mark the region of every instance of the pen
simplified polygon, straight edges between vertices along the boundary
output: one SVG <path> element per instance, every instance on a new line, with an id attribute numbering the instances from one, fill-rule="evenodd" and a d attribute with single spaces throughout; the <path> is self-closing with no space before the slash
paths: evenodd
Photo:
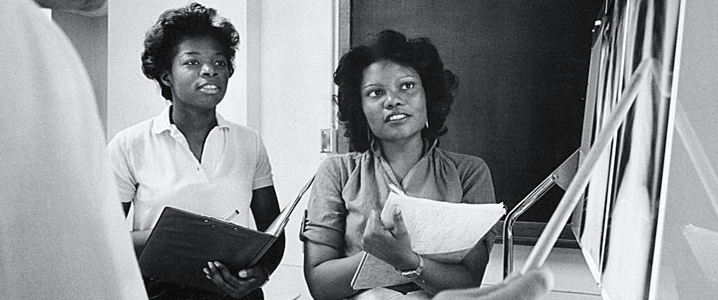
<path id="1" fill-rule="evenodd" d="M 223 218 L 223 220 L 228 221 L 232 220 L 234 218 L 240 214 L 241 213 L 237 210 L 232 211 L 230 214 Z"/>

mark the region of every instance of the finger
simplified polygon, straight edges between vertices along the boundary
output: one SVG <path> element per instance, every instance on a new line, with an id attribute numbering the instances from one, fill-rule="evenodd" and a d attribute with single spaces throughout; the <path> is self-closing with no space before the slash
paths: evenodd
<path id="1" fill-rule="evenodd" d="M 209 272 L 208 276 L 210 276 L 215 284 L 222 290 L 235 298 L 239 298 L 262 284 L 256 277 L 256 271 L 248 269 L 237 272 L 237 276 L 234 276 L 227 266 L 215 261 L 215 262 L 208 262 L 208 268 L 205 268 L 205 273 Z"/>
<path id="2" fill-rule="evenodd" d="M 479 298 L 485 296 L 495 289 L 493 285 L 492 287 L 473 288 L 465 289 L 461 289 L 445 290 L 437 294 L 432 300 L 474 300 L 478 299 L 483 300 L 488 300 L 485 298 Z"/>
<path id="3" fill-rule="evenodd" d="M 221 279 L 221 274 L 219 269 L 215 266 L 213 262 L 207 262 L 207 267 L 203 268 L 203 270 L 209 279 L 210 279 L 214 281 L 218 279 L 222 280 Z"/>
<path id="4" fill-rule="evenodd" d="M 218 268 L 213 262 L 207 262 L 207 267 L 203 268 L 204 273 L 205 273 L 207 278 L 209 279 L 221 289 L 225 291 L 229 291 L 227 287 L 229 284 L 225 282 L 220 270 Z"/>
<path id="5" fill-rule="evenodd" d="M 226 292 L 230 294 L 235 294 L 237 290 L 241 285 L 241 282 L 231 275 L 228 268 L 222 264 L 218 262 L 208 262 L 208 266 L 209 276 L 214 283 L 221 289 Z"/>
<path id="6" fill-rule="evenodd" d="M 514 271 L 504 278 L 503 283 L 507 283 L 516 279 L 522 276 L 523 275 L 520 270 L 514 270 Z"/>
<path id="7" fill-rule="evenodd" d="M 553 285 L 553 275 L 547 268 L 529 270 L 526 274 L 525 274 L 507 282 L 505 287 L 497 290 L 489 294 L 490 297 L 486 300 L 510 299 L 525 300 L 531 300 L 542 299 L 550 290 Z"/>
<path id="8" fill-rule="evenodd" d="M 235 289 L 240 288 L 243 283 L 241 279 L 236 276 L 234 276 L 227 266 L 224 265 L 219 262 L 215 261 L 214 264 L 217 268 L 218 269 L 222 279 L 226 283 L 233 289 Z"/>
<path id="9" fill-rule="evenodd" d="M 263 275 L 264 272 L 259 269 L 259 267 L 252 267 L 254 268 L 244 269 L 239 271 L 238 274 L 240 280 L 251 280 L 253 279 L 260 280 Z"/>
<path id="10" fill-rule="evenodd" d="M 244 294 L 262 286 L 264 282 L 268 281 L 268 275 L 264 275 L 267 274 L 257 266 L 256 267 L 241 270 L 237 273 L 239 277 L 239 281 L 241 282 L 241 292 Z"/>
<path id="11" fill-rule="evenodd" d="M 223 282 L 224 280 L 222 276 L 221 271 L 218 267 L 218 266 L 213 263 L 215 262 L 207 262 L 207 267 L 202 269 L 203 270 L 207 276 L 209 278 L 216 283 L 219 282 Z"/>
<path id="12" fill-rule="evenodd" d="M 375 209 L 373 209 L 370 214 L 365 227 L 365 236 L 368 234 L 373 234 L 382 232 L 384 229 L 384 227 L 381 221 L 379 216 L 379 212 Z"/>
<path id="13" fill-rule="evenodd" d="M 381 219 L 380 219 L 383 224 L 384 228 L 389 230 L 394 228 L 395 225 L 394 220 L 394 214 L 395 216 L 397 210 L 399 210 L 399 206 L 395 204 L 391 204 L 391 205 L 385 207 L 381 212 Z"/>
<path id="14" fill-rule="evenodd" d="M 491 294 L 496 291 L 500 290 L 506 287 L 506 283 L 500 283 L 496 285 L 487 285 L 485 286 L 472 288 L 447 290 L 446 293 L 439 298 L 434 298 L 431 300 L 446 299 L 474 299 L 480 297 L 487 297 L 487 298 L 479 298 L 482 300 L 489 300 L 487 295 Z"/>
<path id="15" fill-rule="evenodd" d="M 393 235 L 399 238 L 400 237 L 402 237 L 409 234 L 408 233 L 400 208 L 398 206 L 394 206 L 393 211 L 392 219 L 393 227 L 392 231 Z"/>
<path id="16" fill-rule="evenodd" d="M 494 286 L 487 286 L 479 288 L 461 289 L 457 289 L 444 291 L 436 295 L 432 300 L 447 300 L 451 299 L 460 300 L 473 300 L 477 299 L 486 300 L 516 299 L 531 300 L 535 300 L 540 299 L 547 294 L 553 285 L 553 275 L 547 268 L 537 269 L 532 270 L 523 275 L 519 273 L 513 273 L 503 282 Z"/>
<path id="17" fill-rule="evenodd" d="M 538 296 L 546 294 L 553 287 L 554 281 L 553 273 L 547 268 L 545 267 L 540 269 L 534 269 L 530 270 L 520 278 L 513 282 L 509 282 L 509 286 L 516 285 L 518 290 L 526 289 L 527 293 L 527 296 L 532 296 L 534 297 L 525 299 L 536 299 Z"/>

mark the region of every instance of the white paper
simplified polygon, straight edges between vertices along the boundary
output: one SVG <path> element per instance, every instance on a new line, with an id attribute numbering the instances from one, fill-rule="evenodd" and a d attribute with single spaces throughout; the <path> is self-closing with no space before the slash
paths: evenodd
<path id="1" fill-rule="evenodd" d="M 452 203 L 412 197 L 406 195 L 396 188 L 392 188 L 382 211 L 383 216 L 389 213 L 387 209 L 393 205 L 398 205 L 412 242 L 412 249 L 419 254 L 428 258 L 445 263 L 457 263 L 461 261 L 475 244 L 491 229 L 506 211 L 503 203 L 493 204 L 474 204 Z M 390 265 L 366 253 L 351 282 L 353 289 L 363 289 L 381 286 L 390 286 L 411 281 L 403 277 Z"/>
<path id="2" fill-rule="evenodd" d="M 502 203 L 488 204 L 476 204 L 452 203 L 412 197 L 391 192 L 384 206 L 384 210 L 394 204 L 398 205 L 412 241 L 412 249 L 419 254 L 434 254 L 460 251 L 472 248 L 496 223 L 505 213 L 505 208 Z"/>

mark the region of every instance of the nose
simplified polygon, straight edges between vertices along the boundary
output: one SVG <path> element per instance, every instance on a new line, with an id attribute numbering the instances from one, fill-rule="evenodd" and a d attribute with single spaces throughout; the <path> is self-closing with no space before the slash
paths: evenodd
<path id="1" fill-rule="evenodd" d="M 200 75 L 204 77 L 213 77 L 218 75 L 218 73 L 213 63 L 205 63 L 207 64 L 203 64 L 201 69 L 200 72 L 201 72 Z"/>
<path id="2" fill-rule="evenodd" d="M 384 107 L 387 109 L 392 109 L 396 107 L 405 103 L 404 100 L 401 95 L 397 92 L 387 91 L 386 94 L 386 100 L 384 103 Z"/>

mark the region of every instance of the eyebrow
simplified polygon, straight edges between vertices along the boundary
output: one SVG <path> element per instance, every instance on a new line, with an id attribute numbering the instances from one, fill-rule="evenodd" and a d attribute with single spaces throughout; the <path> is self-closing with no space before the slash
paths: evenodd
<path id="1" fill-rule="evenodd" d="M 361 90 L 364 90 L 371 87 L 380 87 L 384 86 L 381 84 L 375 83 L 372 83 L 365 85 L 361 87 Z"/>
<path id="2" fill-rule="evenodd" d="M 407 80 L 416 80 L 417 78 L 416 76 L 409 74 L 408 74 L 395 79 L 398 81 Z M 361 87 L 361 89 L 364 89 L 368 87 L 375 86 L 383 86 L 383 84 L 377 83 L 371 83 Z"/>
<path id="3" fill-rule="evenodd" d="M 202 53 L 195 51 L 190 51 L 188 52 L 184 52 L 179 55 L 202 55 Z M 218 56 L 222 56 L 226 57 L 226 55 L 222 52 L 217 52 L 214 54 L 212 55 Z"/>

